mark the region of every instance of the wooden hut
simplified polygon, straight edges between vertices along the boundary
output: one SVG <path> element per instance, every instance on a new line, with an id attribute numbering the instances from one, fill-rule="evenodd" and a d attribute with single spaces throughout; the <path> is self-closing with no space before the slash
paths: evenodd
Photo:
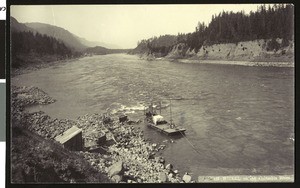
<path id="1" fill-rule="evenodd" d="M 83 149 L 83 144 L 84 146 L 82 135 L 82 130 L 75 126 L 72 127 L 64 132 L 62 135 L 59 135 L 54 139 L 63 145 L 66 148 L 70 150 L 77 151 L 79 151 Z"/>

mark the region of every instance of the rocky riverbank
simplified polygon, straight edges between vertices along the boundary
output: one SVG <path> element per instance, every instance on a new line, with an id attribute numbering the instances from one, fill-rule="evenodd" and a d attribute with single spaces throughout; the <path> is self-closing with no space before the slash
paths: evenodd
<path id="1" fill-rule="evenodd" d="M 184 43 L 180 43 L 173 46 L 171 50 L 165 57 L 161 53 L 153 52 L 146 48 L 136 52 L 136 53 L 141 59 L 150 60 L 164 60 L 185 63 L 213 64 L 227 64 L 232 65 L 255 66 L 262 66 L 285 67 L 294 67 L 294 41 L 288 41 L 288 44 L 283 45 L 283 39 L 279 39 L 273 40 L 269 39 L 265 39 L 250 41 L 244 41 L 236 43 L 225 43 L 210 45 L 203 45 L 199 50 L 191 49 Z M 276 48 L 274 48 L 274 43 L 276 44 Z"/>
<path id="2" fill-rule="evenodd" d="M 177 63 L 196 64 L 213 64 L 230 65 L 251 66 L 272 67 L 293 67 L 295 66 L 293 61 L 280 61 L 280 59 L 273 58 L 272 60 L 263 58 L 260 58 L 258 62 L 258 60 L 251 61 L 247 60 L 230 60 L 222 59 L 206 58 L 186 57 L 187 58 L 181 57 L 163 57 L 155 58 L 154 55 L 150 55 L 142 54 L 143 55 L 139 55 L 139 58 L 144 60 L 151 61 L 168 61 Z"/>
<path id="3" fill-rule="evenodd" d="M 111 181 L 121 183 L 151 183 L 170 182 L 174 183 L 185 182 L 187 183 L 194 182 L 192 177 L 186 173 L 183 177 L 180 177 L 176 169 L 176 165 L 168 164 L 163 157 L 158 154 L 158 151 L 164 149 L 165 145 L 157 143 L 151 143 L 144 139 L 142 131 L 133 125 L 140 121 L 130 121 L 120 122 L 119 117 L 111 114 L 89 114 L 79 117 L 75 120 L 52 118 L 43 112 L 28 113 L 25 108 L 30 105 L 39 104 L 49 104 L 56 101 L 38 88 L 34 87 L 20 87 L 12 86 L 12 127 L 17 126 L 35 133 L 39 135 L 46 140 L 55 142 L 54 138 L 65 131 L 72 126 L 76 126 L 82 129 L 85 146 L 94 146 L 100 134 L 106 133 L 106 142 L 97 149 L 101 150 L 90 150 L 94 147 L 85 147 L 84 151 L 77 152 L 73 152 L 77 155 L 81 156 L 98 172 L 106 175 Z M 76 182 L 76 178 L 69 177 L 64 180 Z M 31 155 L 39 155 L 36 153 L 31 153 Z"/>
<path id="4" fill-rule="evenodd" d="M 249 66 L 253 66 L 272 67 L 294 67 L 294 63 L 292 62 L 281 62 L 263 61 L 259 62 L 253 61 L 240 61 L 234 60 L 236 61 L 230 60 L 232 61 L 224 60 L 204 60 L 186 59 L 169 59 L 170 61 L 182 63 L 199 64 L 214 64 L 233 65 Z"/>
<path id="5" fill-rule="evenodd" d="M 208 59 L 202 59 L 193 57 L 189 58 L 181 58 L 183 57 L 178 58 L 162 57 L 156 58 L 152 55 L 148 56 L 144 54 L 139 56 L 140 58 L 141 59 L 149 61 L 168 61 L 177 63 L 196 64 L 211 64 L 230 65 L 250 66 L 269 67 L 295 67 L 294 62 L 290 61 L 279 61 L 278 59 L 274 59 L 274 61 L 271 61 L 266 59 L 260 58 L 260 61 L 256 61 L 238 60 L 232 60 L 212 59 L 214 58 Z"/>

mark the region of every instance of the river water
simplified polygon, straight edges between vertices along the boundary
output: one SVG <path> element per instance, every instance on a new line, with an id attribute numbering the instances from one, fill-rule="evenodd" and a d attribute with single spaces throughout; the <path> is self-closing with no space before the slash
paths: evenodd
<path id="1" fill-rule="evenodd" d="M 181 100 L 172 100 L 172 117 L 175 123 L 186 128 L 186 137 L 176 137 L 170 138 L 147 127 L 142 123 L 136 126 L 144 130 L 145 137 L 153 142 L 166 145 L 165 149 L 159 153 L 165 157 L 167 163 L 172 163 L 181 173 L 188 172 L 196 177 L 200 175 L 261 175 L 294 174 L 294 68 L 254 67 L 231 65 L 203 64 L 190 64 L 178 63 L 160 60 L 156 61 L 150 61 L 142 60 L 135 56 L 123 54 L 113 54 L 111 55 L 86 57 L 39 70 L 12 78 L 12 85 L 23 86 L 37 86 L 46 92 L 58 101 L 52 104 L 30 107 L 30 111 L 44 111 L 53 118 L 64 118 L 75 119 L 88 113 L 96 113 L 124 111 L 133 119 L 143 119 L 143 106 L 152 100 L 160 100 L 165 104 L 169 104 L 169 98 Z M 168 119 L 170 114 L 168 107 L 160 112 Z"/>

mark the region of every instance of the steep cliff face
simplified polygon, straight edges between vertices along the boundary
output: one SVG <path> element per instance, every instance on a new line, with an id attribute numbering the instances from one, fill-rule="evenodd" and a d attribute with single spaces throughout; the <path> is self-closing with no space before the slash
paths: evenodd
<path id="1" fill-rule="evenodd" d="M 279 61 L 288 62 L 294 61 L 294 41 L 284 41 L 278 38 L 279 39 L 265 39 L 250 41 L 246 41 L 235 43 L 228 43 L 209 45 L 204 45 L 197 51 L 188 47 L 185 43 L 181 43 L 174 45 L 169 53 L 165 57 L 169 59 L 179 59 L 188 58 L 202 60 L 214 60 L 249 61 Z M 140 46 L 133 51 L 144 59 L 153 59 L 164 56 L 160 53 L 153 52 L 146 46 Z"/>
<path id="2" fill-rule="evenodd" d="M 202 46 L 197 53 L 194 51 L 189 51 L 190 54 L 195 54 L 196 57 L 200 59 L 207 59 L 216 60 L 220 59 L 227 60 L 242 60 L 247 61 L 270 60 L 276 60 L 280 61 L 284 60 L 288 61 L 290 59 L 292 62 L 294 54 L 294 46 L 292 41 L 289 41 L 283 48 L 283 39 L 276 39 L 276 42 L 269 39 L 267 40 L 261 40 L 247 41 L 235 43 L 220 44 L 216 44 L 209 46 Z"/>
<path id="3" fill-rule="evenodd" d="M 179 44 L 173 46 L 172 50 L 170 51 L 166 57 L 169 58 L 182 58 L 186 56 L 186 53 L 188 49 L 187 45 L 183 43 L 179 43 Z"/>

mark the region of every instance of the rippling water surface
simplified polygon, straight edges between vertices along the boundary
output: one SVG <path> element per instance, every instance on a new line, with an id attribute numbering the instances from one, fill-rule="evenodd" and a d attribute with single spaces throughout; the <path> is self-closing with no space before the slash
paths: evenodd
<path id="1" fill-rule="evenodd" d="M 245 175 L 262 174 L 266 175 L 285 174 L 293 174 L 294 164 L 294 113 L 294 68 L 258 67 L 253 67 L 226 65 L 192 64 L 175 63 L 166 61 L 151 61 L 141 60 L 135 56 L 120 54 L 87 57 L 22 75 L 12 78 L 12 85 L 38 86 L 58 102 L 44 106 L 38 106 L 28 109 L 32 111 L 43 110 L 52 117 L 74 119 L 87 113 L 100 113 L 108 111 L 127 110 L 131 118 L 143 118 L 143 105 L 151 100 L 162 100 L 166 105 L 170 102 L 165 99 L 174 98 L 182 100 L 172 100 L 172 112 L 175 123 L 186 128 L 186 137 L 176 137 L 172 138 L 174 142 L 170 142 L 170 138 L 144 126 L 144 124 L 136 125 L 144 130 L 145 137 L 154 142 L 167 145 L 166 149 L 160 153 L 166 158 L 167 162 L 172 163 L 181 173 L 190 172 L 197 177 L 199 175 Z M 169 119 L 169 109 L 164 109 L 161 114 Z"/>

